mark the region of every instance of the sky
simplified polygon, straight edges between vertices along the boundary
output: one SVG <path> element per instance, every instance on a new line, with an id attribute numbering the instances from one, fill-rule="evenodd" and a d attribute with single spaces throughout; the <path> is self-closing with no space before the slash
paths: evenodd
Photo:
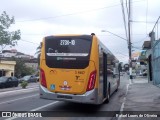
<path id="1" fill-rule="evenodd" d="M 5 10 L 9 16 L 14 16 L 15 20 L 15 24 L 11 26 L 10 31 L 20 29 L 21 33 L 21 40 L 18 41 L 18 45 L 12 48 L 8 47 L 5 49 L 16 49 L 20 52 L 31 55 L 35 56 L 36 49 L 42 40 L 45 36 L 60 34 L 89 34 L 94 33 L 98 36 L 99 40 L 103 42 L 106 47 L 121 61 L 125 63 L 128 62 L 128 48 L 127 41 L 120 38 L 120 37 L 127 39 L 126 37 L 123 18 L 122 11 L 121 0 L 0 0 L 0 14 Z M 160 0 L 131 0 L 131 28 L 131 40 L 133 47 L 133 52 L 140 51 L 145 40 L 149 40 L 148 34 L 152 29 L 155 23 L 160 15 Z M 124 4 L 124 9 L 127 22 L 127 11 L 126 2 L 127 0 L 123 0 Z M 109 33 L 109 32 L 113 33 L 119 36 L 119 37 Z"/>

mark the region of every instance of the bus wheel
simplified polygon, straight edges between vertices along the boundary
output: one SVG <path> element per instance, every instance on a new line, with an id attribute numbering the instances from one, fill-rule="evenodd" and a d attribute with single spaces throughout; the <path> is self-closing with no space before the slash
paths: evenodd
<path id="1" fill-rule="evenodd" d="M 117 83 L 117 87 L 115 91 L 117 92 L 118 91 L 119 83 L 118 81 Z"/>
<path id="2" fill-rule="evenodd" d="M 118 84 L 117 87 L 115 91 L 116 93 L 118 90 Z"/>
<path id="3" fill-rule="evenodd" d="M 107 95 L 107 99 L 106 99 L 105 103 L 109 103 L 110 97 L 110 86 L 109 86 Z"/>

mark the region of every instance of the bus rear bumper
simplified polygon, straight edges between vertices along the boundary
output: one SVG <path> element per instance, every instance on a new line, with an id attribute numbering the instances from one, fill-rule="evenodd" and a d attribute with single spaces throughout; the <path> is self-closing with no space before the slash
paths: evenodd
<path id="1" fill-rule="evenodd" d="M 47 99 L 62 101 L 78 102 L 79 103 L 94 104 L 99 104 L 98 101 L 98 89 L 94 89 L 85 93 L 86 94 L 79 95 L 69 94 L 57 93 L 51 92 L 46 88 L 41 85 L 40 86 L 40 98 Z"/>

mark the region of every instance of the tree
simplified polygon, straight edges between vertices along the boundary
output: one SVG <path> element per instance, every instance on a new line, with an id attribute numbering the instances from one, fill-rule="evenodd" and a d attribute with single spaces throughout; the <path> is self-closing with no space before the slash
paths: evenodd
<path id="1" fill-rule="evenodd" d="M 12 60 L 16 61 L 15 70 L 15 76 L 17 77 L 21 77 L 26 75 L 30 75 L 34 73 L 36 72 L 32 69 L 34 68 L 26 67 L 25 62 L 24 60 L 19 58 L 14 58 L 13 56 Z"/>
<path id="2" fill-rule="evenodd" d="M 0 48 L 1 46 L 0 53 L 7 45 L 14 46 L 17 44 L 17 40 L 20 40 L 21 36 L 20 38 L 20 30 L 15 31 L 11 31 L 11 33 L 9 30 L 10 26 L 15 23 L 14 17 L 12 15 L 11 19 L 4 10 L 3 12 L 0 16 Z"/>
<path id="3" fill-rule="evenodd" d="M 40 57 L 41 53 L 42 41 L 38 47 L 37 47 L 35 55 L 36 54 L 37 55 L 38 65 L 40 65 Z"/>

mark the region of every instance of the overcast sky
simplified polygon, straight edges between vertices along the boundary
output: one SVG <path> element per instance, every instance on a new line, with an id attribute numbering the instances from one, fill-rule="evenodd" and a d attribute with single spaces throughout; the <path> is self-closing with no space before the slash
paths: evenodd
<path id="1" fill-rule="evenodd" d="M 119 60 L 124 62 L 128 62 L 128 54 L 127 41 L 126 41 L 111 34 L 106 32 L 100 32 L 103 30 L 109 31 L 122 37 L 126 38 L 123 20 L 120 0 L 0 0 L 0 14 L 5 10 L 9 16 L 14 16 L 15 20 L 15 24 L 12 26 L 11 30 L 15 30 L 20 29 L 21 31 L 21 39 L 18 44 L 15 48 L 20 52 L 31 55 L 35 55 L 36 49 L 38 45 L 42 40 L 42 37 L 57 34 L 88 34 L 95 33 L 98 37 L 112 52 Z M 144 21 L 142 22 L 132 22 L 132 39 L 133 46 L 139 49 L 132 48 L 136 51 L 140 51 L 139 50 L 142 46 L 142 45 L 145 40 L 149 40 L 148 34 L 153 29 L 154 23 L 160 15 L 160 0 L 132 0 L 131 9 L 131 21 Z M 126 0 L 122 0 L 124 1 L 125 12 L 126 14 L 126 3 L 125 5 Z"/>

